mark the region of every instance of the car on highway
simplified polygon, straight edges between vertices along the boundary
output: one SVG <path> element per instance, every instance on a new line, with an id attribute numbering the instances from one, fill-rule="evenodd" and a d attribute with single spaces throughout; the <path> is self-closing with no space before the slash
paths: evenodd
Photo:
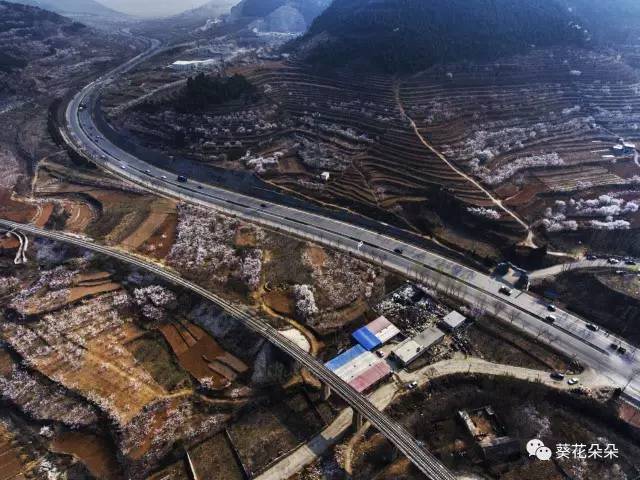
<path id="1" fill-rule="evenodd" d="M 555 323 L 556 319 L 557 318 L 553 315 L 548 315 L 544 317 L 544 321 L 549 324 L 551 324 Z"/>
<path id="2" fill-rule="evenodd" d="M 565 376 L 563 373 L 559 372 L 553 372 L 550 374 L 550 378 L 551 378 L 554 380 L 560 381 L 564 380 Z"/>
<path id="3" fill-rule="evenodd" d="M 267 208 L 267 205 L 265 203 L 261 203 L 260 206 L 262 208 Z"/>
<path id="4" fill-rule="evenodd" d="M 627 259 L 626 261 L 625 259 L 625 264 L 629 266 L 635 266 L 637 264 L 635 260 L 631 259 Z"/>
<path id="5" fill-rule="evenodd" d="M 163 180 L 167 180 L 167 176 L 166 175 L 162 175 L 161 178 Z"/>
<path id="6" fill-rule="evenodd" d="M 575 377 L 573 377 L 567 381 L 568 385 L 573 386 L 579 383 L 579 379 Z"/>
<path id="7" fill-rule="evenodd" d="M 186 183 L 187 181 L 187 177 L 183 175 L 178 175 L 177 177 L 177 181 L 182 183 Z"/>
<path id="8" fill-rule="evenodd" d="M 406 388 L 409 390 L 413 390 L 413 389 L 417 388 L 418 384 L 417 381 L 414 380 L 406 384 Z"/>
<path id="9" fill-rule="evenodd" d="M 403 250 L 400 248 L 394 248 L 394 252 L 397 254 L 403 254 Z"/>
<path id="10" fill-rule="evenodd" d="M 618 346 L 617 350 L 619 354 L 623 355 L 627 352 L 626 348 L 621 345 L 619 346 Z"/>
<path id="11" fill-rule="evenodd" d="M 557 309 L 555 305 L 553 304 L 548 304 L 547 306 L 547 310 L 551 312 L 556 312 Z"/>
<path id="12" fill-rule="evenodd" d="M 618 259 L 614 258 L 610 258 L 606 261 L 610 264 L 615 265 L 620 263 Z"/>
<path id="13" fill-rule="evenodd" d="M 513 291 L 509 288 L 505 286 L 501 286 L 499 289 L 499 293 L 500 293 L 507 296 L 511 296 L 512 292 Z"/>
<path id="14" fill-rule="evenodd" d="M 127 165 L 123 164 L 120 165 L 121 169 L 126 169 L 127 167 Z"/>
<path id="15" fill-rule="evenodd" d="M 595 332 L 599 331 L 599 327 L 593 324 L 589 323 L 586 326 L 586 328 L 590 330 Z"/>
<path id="16" fill-rule="evenodd" d="M 598 259 L 598 257 L 596 255 L 592 254 L 588 254 L 587 256 L 586 254 L 586 259 L 590 261 L 593 261 Z"/>
<path id="17" fill-rule="evenodd" d="M 145 174 L 150 175 L 151 175 L 151 171 L 148 169 L 147 168 L 144 172 Z"/>

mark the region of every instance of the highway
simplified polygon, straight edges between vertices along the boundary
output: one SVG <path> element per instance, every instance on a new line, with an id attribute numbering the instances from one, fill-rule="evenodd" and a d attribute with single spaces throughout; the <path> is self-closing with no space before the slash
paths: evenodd
<path id="1" fill-rule="evenodd" d="M 187 280 L 172 271 L 136 256 L 122 251 L 97 244 L 80 236 L 44 230 L 30 225 L 25 225 L 5 220 L 0 220 L 0 226 L 10 230 L 18 230 L 25 233 L 84 248 L 145 270 L 173 284 L 189 290 L 214 303 L 234 318 L 272 343 L 297 361 L 348 403 L 354 410 L 359 412 L 367 419 L 417 467 L 431 480 L 455 480 L 455 476 L 446 469 L 431 453 L 419 446 L 415 439 L 399 424 L 382 413 L 365 397 L 360 394 L 312 356 L 282 335 L 265 321 L 254 316 L 249 310 L 234 304 Z"/>
<path id="2" fill-rule="evenodd" d="M 115 75 L 123 73 L 158 52 L 159 44 L 154 42 L 151 49 L 86 87 L 69 103 L 66 113 L 68 133 L 62 132 L 70 146 L 104 169 L 151 191 L 195 204 L 219 210 L 250 222 L 334 248 L 366 260 L 417 281 L 430 284 L 434 288 L 446 294 L 455 292 L 462 302 L 473 308 L 493 308 L 492 314 L 572 357 L 625 389 L 625 397 L 640 405 L 640 361 L 633 346 L 601 329 L 595 333 L 587 328 L 588 322 L 568 312 L 560 310 L 552 314 L 557 318 L 552 324 L 543 321 L 549 314 L 545 302 L 527 293 L 514 290 L 511 296 L 499 295 L 500 281 L 449 259 L 388 235 L 383 235 L 361 227 L 298 209 L 258 199 L 218 187 L 192 181 L 178 182 L 175 173 L 162 170 L 135 157 L 112 143 L 97 130 L 91 112 L 102 85 Z M 620 354 L 618 347 L 627 352 Z"/>

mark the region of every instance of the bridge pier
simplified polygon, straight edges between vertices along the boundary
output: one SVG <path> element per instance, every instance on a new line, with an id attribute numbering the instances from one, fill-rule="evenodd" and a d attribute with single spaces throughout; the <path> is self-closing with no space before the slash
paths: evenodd
<path id="1" fill-rule="evenodd" d="M 331 389 L 329 385 L 325 383 L 322 383 L 322 393 L 321 397 L 323 401 L 327 401 L 330 398 L 331 394 Z"/>
<path id="2" fill-rule="evenodd" d="M 359 412 L 355 410 L 354 409 L 353 415 L 352 426 L 354 431 L 357 432 L 363 427 L 365 420 L 364 416 Z"/>

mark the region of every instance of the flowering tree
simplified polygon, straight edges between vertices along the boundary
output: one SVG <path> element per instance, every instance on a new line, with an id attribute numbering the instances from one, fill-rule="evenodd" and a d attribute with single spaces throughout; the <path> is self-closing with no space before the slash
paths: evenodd
<path id="1" fill-rule="evenodd" d="M 176 308 L 177 304 L 177 299 L 174 293 L 163 287 L 156 285 L 143 288 L 134 289 L 133 295 L 135 301 L 141 309 L 142 313 L 147 319 L 155 321 L 162 321 L 166 320 L 167 312 Z"/>
<path id="2" fill-rule="evenodd" d="M 305 320 L 308 320 L 319 312 L 312 289 L 309 285 L 295 285 L 293 289 L 296 311 L 299 317 Z"/>

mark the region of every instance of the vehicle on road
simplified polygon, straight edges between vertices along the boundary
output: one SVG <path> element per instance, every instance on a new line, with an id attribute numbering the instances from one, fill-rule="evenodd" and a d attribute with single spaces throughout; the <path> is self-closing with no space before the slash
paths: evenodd
<path id="1" fill-rule="evenodd" d="M 586 325 L 586 328 L 590 330 L 595 332 L 599 331 L 599 327 L 593 324 L 590 323 Z"/>
<path id="2" fill-rule="evenodd" d="M 376 353 L 377 356 L 381 358 L 385 358 L 385 353 L 381 350 L 377 350 Z"/>
<path id="3" fill-rule="evenodd" d="M 413 390 L 413 389 L 417 388 L 418 384 L 417 381 L 412 381 L 406 384 L 406 388 L 409 390 Z"/>
<path id="4" fill-rule="evenodd" d="M 625 259 L 625 264 L 631 266 L 635 266 L 637 264 L 635 260 L 631 259 L 627 259 L 626 261 Z"/>
<path id="5" fill-rule="evenodd" d="M 620 263 L 618 259 L 614 258 L 610 258 L 606 261 L 610 264 L 615 265 Z"/>
<path id="6" fill-rule="evenodd" d="M 590 261 L 593 261 L 598 259 L 598 257 L 596 255 L 592 254 L 588 254 L 587 256 L 586 254 L 586 259 Z"/>
<path id="7" fill-rule="evenodd" d="M 162 175 L 161 178 L 163 180 L 167 180 L 167 176 L 166 175 Z"/>
<path id="8" fill-rule="evenodd" d="M 555 323 L 556 319 L 557 318 L 553 315 L 547 315 L 544 319 L 545 322 L 551 324 Z"/>
<path id="9" fill-rule="evenodd" d="M 568 385 L 572 386 L 577 384 L 579 383 L 579 379 L 575 377 L 573 377 L 567 381 Z"/>
<path id="10" fill-rule="evenodd" d="M 617 350 L 619 354 L 623 355 L 627 352 L 626 348 L 620 345 L 621 346 L 618 346 Z"/>
<path id="11" fill-rule="evenodd" d="M 512 292 L 513 291 L 509 288 L 505 286 L 501 286 L 499 289 L 499 293 L 500 293 L 507 296 L 511 296 Z"/>
<path id="12" fill-rule="evenodd" d="M 121 169 L 125 169 L 128 167 L 124 164 L 122 164 L 120 165 Z"/>
<path id="13" fill-rule="evenodd" d="M 563 373 L 557 372 L 552 372 L 550 375 L 550 377 L 554 380 L 560 381 L 564 380 L 565 376 Z"/>
<path id="14" fill-rule="evenodd" d="M 177 178 L 177 181 L 182 183 L 186 183 L 187 181 L 187 177 L 183 175 L 179 175 Z"/>
<path id="15" fill-rule="evenodd" d="M 548 304 L 547 306 L 547 310 L 551 312 L 556 312 L 557 309 L 555 305 L 553 304 Z"/>
<path id="16" fill-rule="evenodd" d="M 260 206 L 262 208 L 267 208 L 267 205 L 265 203 L 261 203 Z"/>
<path id="17" fill-rule="evenodd" d="M 394 248 L 394 252 L 397 254 L 403 254 L 403 250 L 400 248 Z"/>

